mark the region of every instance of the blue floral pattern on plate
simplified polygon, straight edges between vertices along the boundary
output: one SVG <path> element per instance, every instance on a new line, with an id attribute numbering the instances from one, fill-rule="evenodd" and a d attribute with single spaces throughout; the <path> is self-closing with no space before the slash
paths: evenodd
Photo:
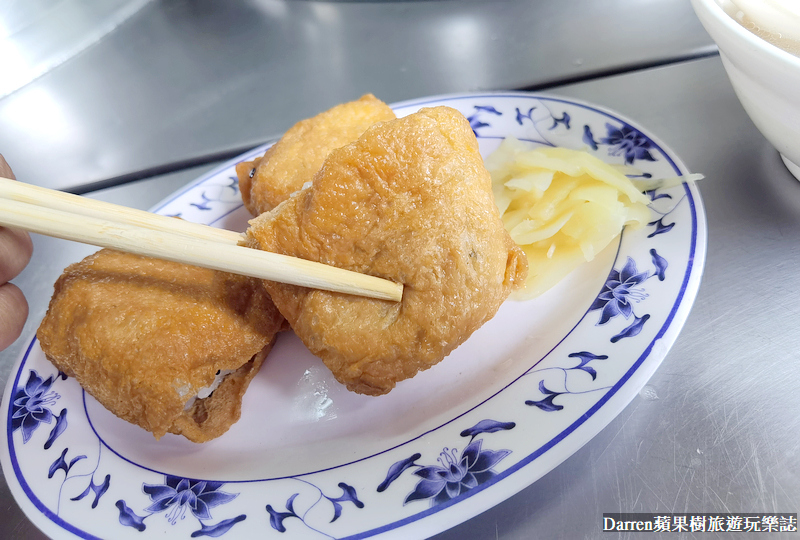
<path id="1" fill-rule="evenodd" d="M 278 511 L 270 504 L 266 505 L 270 525 L 274 530 L 283 533 L 288 531 L 283 522 L 289 518 L 295 518 L 311 531 L 327 536 L 322 529 L 314 527 L 307 517 L 309 512 L 324 501 L 330 504 L 333 513 L 330 523 L 334 522 L 341 517 L 344 508 L 342 503 L 349 502 L 356 508 L 360 509 L 364 507 L 364 503 L 360 501 L 355 488 L 343 482 L 339 482 L 338 486 L 342 491 L 342 495 L 335 497 L 326 495 L 320 488 L 309 482 L 297 478 L 301 483 L 318 491 L 319 496 L 313 503 L 303 510 L 295 509 L 295 500 L 301 493 L 295 492 L 285 502 L 286 511 Z"/>
<path id="2" fill-rule="evenodd" d="M 310 390 L 302 381 L 319 367 L 300 345 L 277 344 L 267 365 L 300 365 L 299 371 L 271 371 L 269 376 L 293 376 L 274 388 L 265 380 L 237 425 L 224 437 L 200 447 L 168 437 L 156 444 L 148 435 L 104 412 L 74 381 L 55 371 L 34 341 L 16 366 L 3 397 L 4 431 L 0 457 L 10 488 L 26 513 L 53 538 L 189 538 L 206 536 L 228 538 L 368 538 L 418 525 L 430 535 L 510 496 L 506 480 L 533 481 L 599 431 L 637 392 L 661 361 L 685 320 L 699 285 L 705 250 L 704 214 L 695 186 L 649 190 L 653 219 L 642 231 L 624 231 L 618 246 L 540 298 L 527 303 L 507 302 L 494 318 L 440 364 L 380 398 L 364 398 L 340 392 L 324 376 Z M 395 105 L 399 116 L 428 105 L 450 105 L 465 114 L 486 156 L 508 135 L 536 144 L 584 149 L 608 161 L 635 167 L 641 180 L 687 173 L 673 153 L 629 120 L 595 106 L 557 97 L 518 92 L 435 97 Z M 233 168 L 235 163 L 264 153 L 264 145 L 206 175 L 160 205 L 157 212 L 204 223 L 244 228 L 246 220 Z M 548 314 L 576 304 L 563 321 L 548 320 Z M 558 455 L 544 465 L 541 455 Z"/>
<path id="3" fill-rule="evenodd" d="M 630 164 L 640 160 L 656 161 L 651 153 L 652 143 L 650 139 L 639 130 L 625 123 L 618 125 L 606 123 L 605 127 L 607 135 L 596 141 L 589 125 L 584 125 L 583 136 L 583 141 L 589 145 L 593 150 L 597 150 L 602 145 L 607 146 L 609 155 L 614 156 L 624 156 L 625 163 Z"/>
<path id="4" fill-rule="evenodd" d="M 41 423 L 50 424 L 55 416 L 50 409 L 57 402 L 60 397 L 56 392 L 52 391 L 51 387 L 55 381 L 55 377 L 51 376 L 43 380 L 35 370 L 30 370 L 27 383 L 17 388 L 13 396 L 11 416 L 11 431 L 21 430 L 23 444 L 28 442 L 35 431 Z M 57 419 L 56 427 L 45 445 L 53 444 L 50 439 L 54 439 L 63 430 L 67 412 L 63 412 Z"/>
<path id="5" fill-rule="evenodd" d="M 188 512 L 199 521 L 200 528 L 192 533 L 192 537 L 204 536 L 219 537 L 226 533 L 236 524 L 247 518 L 244 514 L 208 525 L 205 521 L 212 520 L 211 509 L 234 500 L 239 495 L 225 492 L 220 489 L 225 483 L 190 479 L 167 475 L 163 483 L 157 484 L 143 484 L 142 491 L 149 496 L 152 503 L 143 510 L 148 513 L 142 516 L 135 512 L 121 499 L 116 502 L 119 513 L 119 522 L 140 532 L 146 531 L 145 519 L 157 513 L 166 512 L 165 519 L 172 525 L 185 518 Z"/>
<path id="6" fill-rule="evenodd" d="M 386 477 L 377 488 L 377 492 L 383 492 L 406 471 L 413 468 L 413 474 L 421 478 L 413 490 L 405 498 L 405 503 L 421 500 L 426 500 L 433 506 L 451 501 L 489 481 L 497 475 L 495 468 L 511 451 L 505 449 L 499 450 L 483 449 L 483 439 L 475 438 L 482 434 L 514 429 L 514 422 L 503 422 L 487 419 L 460 433 L 462 437 L 470 437 L 469 443 L 461 450 L 445 447 L 437 457 L 438 465 L 418 465 L 416 461 L 422 458 L 422 454 L 416 453 L 390 466 Z"/>

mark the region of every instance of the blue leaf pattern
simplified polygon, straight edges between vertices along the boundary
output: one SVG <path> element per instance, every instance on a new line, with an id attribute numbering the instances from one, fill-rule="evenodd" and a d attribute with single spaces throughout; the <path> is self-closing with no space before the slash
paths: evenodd
<path id="1" fill-rule="evenodd" d="M 477 130 L 484 127 L 488 127 L 491 125 L 478 117 L 482 113 L 488 113 L 496 116 L 500 116 L 503 114 L 491 106 L 484 106 L 476 105 L 474 108 L 476 112 L 469 116 L 467 119 L 474 133 L 477 135 Z"/>
<path id="2" fill-rule="evenodd" d="M 666 268 L 668 267 L 668 263 L 666 259 L 660 256 L 654 248 L 649 251 L 653 264 L 656 269 L 655 273 L 659 281 L 664 281 L 666 277 Z"/>
<path id="3" fill-rule="evenodd" d="M 646 314 L 641 317 L 635 317 L 632 323 L 620 333 L 615 335 L 611 338 L 611 342 L 615 343 L 624 338 L 633 337 L 640 333 L 644 325 L 650 317 L 650 314 Z"/>
<path id="4" fill-rule="evenodd" d="M 527 118 L 529 120 L 533 123 L 532 115 L 534 110 L 536 110 L 536 107 L 531 107 L 526 114 L 522 113 L 518 107 L 516 110 L 516 121 L 519 125 L 523 125 L 523 119 Z"/>
<path id="5" fill-rule="evenodd" d="M 59 458 L 54 461 L 49 468 L 48 479 L 52 478 L 58 470 L 63 470 L 67 477 L 70 469 L 79 461 L 87 457 L 84 455 L 80 455 L 74 458 L 67 465 L 66 456 L 69 448 L 65 448 L 62 452 Z"/>
<path id="6" fill-rule="evenodd" d="M 570 125 L 571 117 L 567 112 L 563 112 L 562 117 L 559 118 L 554 116 L 552 117 L 553 123 L 549 129 L 552 130 L 556 128 L 559 124 L 564 125 L 565 129 L 570 129 Z"/>
<path id="7" fill-rule="evenodd" d="M 271 505 L 266 505 L 266 509 L 270 517 L 270 525 L 279 532 L 286 532 L 286 528 L 283 523 L 285 519 L 291 518 L 293 517 L 302 520 L 294 511 L 293 506 L 294 499 L 300 494 L 295 493 L 287 500 L 286 505 L 287 512 L 279 512 L 273 509 Z"/>
<path id="8" fill-rule="evenodd" d="M 471 428 L 464 430 L 459 434 L 463 437 L 474 437 L 481 434 L 513 429 L 515 426 L 515 422 L 501 422 L 487 419 L 479 422 Z"/>
<path id="9" fill-rule="evenodd" d="M 279 532 L 286 532 L 285 520 L 291 518 L 296 518 L 305 526 L 311 528 L 305 521 L 305 515 L 308 514 L 309 510 L 324 500 L 329 502 L 333 511 L 333 516 L 330 522 L 332 523 L 338 520 L 342 515 L 344 508 L 343 503 L 351 503 L 358 509 L 364 508 L 364 503 L 360 500 L 354 487 L 341 481 L 338 486 L 342 491 L 341 495 L 337 497 L 326 495 L 322 490 L 315 486 L 319 494 L 319 499 L 306 510 L 302 512 L 296 511 L 294 505 L 299 493 L 293 494 L 286 502 L 286 512 L 277 511 L 272 505 L 266 505 L 266 509 L 269 515 L 270 523 L 271 527 Z M 391 473 L 384 482 L 390 481 Z M 314 485 L 304 482 L 311 486 Z"/>
<path id="10" fill-rule="evenodd" d="M 585 124 L 583 132 L 582 141 L 586 144 L 593 150 L 598 150 L 598 142 L 594 138 L 591 128 Z"/>
<path id="11" fill-rule="evenodd" d="M 46 450 L 50 448 L 57 438 L 66 430 L 67 426 L 67 410 L 65 407 L 60 414 L 56 416 L 56 424 L 52 429 L 44 446 Z"/>
<path id="12" fill-rule="evenodd" d="M 382 492 L 389 487 L 389 485 L 397 479 L 406 470 L 411 467 L 416 465 L 416 461 L 421 458 L 421 454 L 416 453 L 409 457 L 395 463 L 389 468 L 385 480 L 378 486 L 377 491 Z"/>
<path id="13" fill-rule="evenodd" d="M 593 380 L 595 380 L 597 375 L 596 371 L 592 367 L 587 365 L 590 362 L 594 360 L 604 360 L 609 357 L 606 355 L 596 355 L 586 351 L 582 352 L 572 353 L 567 356 L 570 358 L 579 358 L 580 363 L 572 369 L 578 369 L 586 372 L 591 375 Z"/>
<path id="14" fill-rule="evenodd" d="M 115 504 L 118 509 L 120 514 L 119 519 L 120 524 L 134 528 L 140 532 L 144 531 L 146 527 L 144 519 L 149 516 L 139 516 L 127 506 L 124 500 L 118 500 Z"/>
<path id="15" fill-rule="evenodd" d="M 656 200 L 665 199 L 672 199 L 671 195 L 667 193 L 659 193 L 655 190 L 645 192 L 647 196 L 651 199 L 651 202 L 655 202 Z M 652 175 L 642 175 L 648 178 L 652 177 Z"/>
<path id="16" fill-rule="evenodd" d="M 665 224 L 663 222 L 664 218 L 659 219 L 659 220 L 648 223 L 648 226 L 655 226 L 655 230 L 646 237 L 648 238 L 652 238 L 658 235 L 666 233 L 670 231 L 674 227 L 675 223 Z"/>
<path id="17" fill-rule="evenodd" d="M 204 536 L 219 537 L 226 533 L 236 524 L 246 519 L 246 515 L 243 514 L 231 519 L 224 520 L 214 525 L 206 525 L 201 522 L 201 529 L 196 531 L 191 534 L 191 538 Z"/>
<path id="18" fill-rule="evenodd" d="M 540 381 L 539 386 L 539 391 L 547 396 L 547 397 L 541 400 L 526 400 L 524 404 L 537 407 L 540 409 L 547 412 L 553 412 L 561 410 L 565 407 L 554 403 L 555 398 L 562 394 L 561 392 L 555 392 L 546 388 L 544 381 Z"/>
<path id="19" fill-rule="evenodd" d="M 75 501 L 81 500 L 91 492 L 94 492 L 95 496 L 91 506 L 92 508 L 96 508 L 101 496 L 110 488 L 110 475 L 106 475 L 104 481 L 100 484 L 95 484 L 92 476 L 88 487 L 80 494 L 70 499 L 70 500 Z"/>

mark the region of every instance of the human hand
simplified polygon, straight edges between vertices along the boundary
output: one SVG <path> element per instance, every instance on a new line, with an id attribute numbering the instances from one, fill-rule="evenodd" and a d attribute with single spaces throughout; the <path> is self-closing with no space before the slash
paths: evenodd
<path id="1" fill-rule="evenodd" d="M 30 237 L 26 232 L 0 226 L 0 350 L 4 349 L 14 342 L 21 333 L 28 315 L 28 306 L 22 291 L 16 286 L 8 282 L 19 274 L 24 268 L 31 258 L 33 247 Z M 0 177 L 15 178 L 5 159 L 0 154 Z"/>

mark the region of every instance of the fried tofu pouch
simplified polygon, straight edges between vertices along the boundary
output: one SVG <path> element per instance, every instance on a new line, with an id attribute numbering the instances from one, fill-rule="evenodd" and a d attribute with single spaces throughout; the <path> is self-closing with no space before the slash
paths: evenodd
<path id="1" fill-rule="evenodd" d="M 46 356 L 59 370 L 76 379 L 84 389 L 114 414 L 151 432 L 158 439 L 168 432 L 182 435 L 194 442 L 204 442 L 222 435 L 240 418 L 242 395 L 264 360 L 284 320 L 257 280 L 201 268 L 104 249 L 67 268 L 58 280 L 46 315 L 36 334 Z M 209 397 L 196 398 L 203 389 L 213 391 Z M 224 377 L 217 387 L 212 389 L 218 374 Z"/>
<path id="2" fill-rule="evenodd" d="M 524 282 L 528 259 L 505 231 L 493 199 L 490 180 L 469 123 L 460 112 L 443 106 L 372 126 L 355 142 L 331 152 L 308 188 L 250 222 L 245 242 L 251 247 L 304 258 L 402 283 L 404 287 L 402 302 L 397 303 L 264 281 L 271 297 L 298 336 L 350 391 L 371 395 L 386 394 L 399 382 L 439 362 L 493 316 L 511 291 Z"/>
<path id="3" fill-rule="evenodd" d="M 394 119 L 395 115 L 390 107 L 372 95 L 368 94 L 355 101 L 338 105 L 311 118 L 300 121 L 287 131 L 277 143 L 268 149 L 263 156 L 253 161 L 239 163 L 236 168 L 240 189 L 245 207 L 255 216 L 272 209 L 311 180 L 331 150 L 338 148 L 354 141 L 369 127 L 378 122 Z"/>

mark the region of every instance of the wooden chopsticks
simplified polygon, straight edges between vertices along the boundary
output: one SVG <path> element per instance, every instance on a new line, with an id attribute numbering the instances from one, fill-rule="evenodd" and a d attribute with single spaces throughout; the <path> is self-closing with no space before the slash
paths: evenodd
<path id="1" fill-rule="evenodd" d="M 243 238 L 241 234 L 48 189 L 0 177 L 0 225 L 18 228 L 40 234 L 187 264 L 300 286 L 400 302 L 404 286 L 387 280 L 338 268 L 320 263 L 236 245 Z"/>

